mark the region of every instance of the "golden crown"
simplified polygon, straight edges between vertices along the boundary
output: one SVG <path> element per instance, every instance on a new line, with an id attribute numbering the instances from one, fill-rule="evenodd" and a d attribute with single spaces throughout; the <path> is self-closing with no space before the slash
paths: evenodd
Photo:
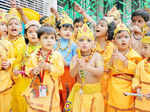
<path id="1" fill-rule="evenodd" d="M 125 24 L 121 23 L 122 24 L 118 24 L 117 27 L 114 32 L 114 38 L 118 32 L 121 31 L 127 31 L 130 35 L 130 30 L 127 28 Z"/>
<path id="2" fill-rule="evenodd" d="M 63 11 L 63 14 L 61 20 L 61 25 L 65 24 L 69 24 L 73 25 L 73 20 L 69 17 L 65 11 Z"/>
<path id="3" fill-rule="evenodd" d="M 80 28 L 77 35 L 77 39 L 78 39 L 84 36 L 84 37 L 89 38 L 93 40 L 95 40 L 94 35 L 90 28 L 89 28 L 87 24 L 83 24 L 82 28 Z"/>
<path id="4" fill-rule="evenodd" d="M 112 16 L 116 18 L 120 18 L 121 16 L 119 9 L 118 11 L 115 5 L 108 13 L 108 16 Z"/>
<path id="5" fill-rule="evenodd" d="M 150 44 L 150 36 L 144 36 L 141 40 L 141 42 L 146 44 Z"/>

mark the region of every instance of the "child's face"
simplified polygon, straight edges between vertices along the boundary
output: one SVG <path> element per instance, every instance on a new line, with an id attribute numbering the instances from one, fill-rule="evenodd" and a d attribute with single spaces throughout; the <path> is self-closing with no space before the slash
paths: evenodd
<path id="1" fill-rule="evenodd" d="M 43 49 L 47 50 L 51 50 L 55 44 L 56 42 L 55 35 L 54 34 L 50 34 L 44 33 L 45 34 L 41 35 L 40 39 L 40 43 Z"/>
<path id="2" fill-rule="evenodd" d="M 135 25 L 136 25 L 141 28 L 143 28 L 143 27 L 146 23 L 144 19 L 140 16 L 134 16 L 132 20 L 132 24 Z"/>
<path id="3" fill-rule="evenodd" d="M 99 21 L 99 22 L 95 29 L 96 31 L 96 37 L 102 37 L 107 35 L 107 29 L 108 31 L 107 23 L 103 20 Z"/>
<path id="4" fill-rule="evenodd" d="M 38 43 L 39 41 L 37 34 L 38 27 L 34 25 L 35 26 L 30 26 L 27 30 L 27 31 L 26 35 L 29 41 L 29 43 Z"/>
<path id="5" fill-rule="evenodd" d="M 114 41 L 119 50 L 123 50 L 121 51 L 128 49 L 130 45 L 130 40 L 131 42 L 130 37 L 130 36 L 128 32 L 127 31 L 123 31 L 117 34 L 116 35 L 115 40 Z"/>
<path id="6" fill-rule="evenodd" d="M 77 32 L 79 28 L 81 28 L 83 26 L 83 22 L 78 22 L 74 24 L 74 31 Z"/>
<path id="7" fill-rule="evenodd" d="M 150 56 L 150 44 L 142 44 L 142 56 L 143 56 L 147 58 L 149 58 Z"/>
<path id="8" fill-rule="evenodd" d="M 81 50 L 81 51 L 85 52 L 93 48 L 94 44 L 94 40 L 91 40 L 90 38 L 82 36 L 82 37 L 79 38 L 77 42 L 78 46 Z"/>
<path id="9" fill-rule="evenodd" d="M 8 24 L 8 35 L 9 35 L 13 37 L 17 37 L 21 31 L 21 26 L 20 22 L 16 19 L 11 19 Z"/>
<path id="10" fill-rule="evenodd" d="M 7 27 L 7 25 L 6 24 L 2 22 L 1 24 L 0 22 L 0 35 L 3 36 L 7 36 L 7 30 L 8 32 Z"/>
<path id="11" fill-rule="evenodd" d="M 61 37 L 65 38 L 66 39 L 70 39 L 72 36 L 73 29 L 70 27 L 61 27 L 60 31 Z"/>

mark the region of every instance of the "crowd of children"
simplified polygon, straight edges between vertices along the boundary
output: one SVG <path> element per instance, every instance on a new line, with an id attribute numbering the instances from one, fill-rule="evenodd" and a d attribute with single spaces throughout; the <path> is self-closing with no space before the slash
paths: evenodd
<path id="1" fill-rule="evenodd" d="M 16 6 L 15 0 L 11 0 L 12 9 L 7 13 L 1 11 L 0 14 L 0 112 L 150 112 L 150 34 L 150 28 L 148 24 L 150 20 L 150 15 L 145 9 L 139 9 L 132 13 L 131 24 L 127 26 L 122 22 L 120 13 L 115 6 L 112 8 L 105 17 L 96 22 L 76 3 L 74 3 L 74 9 L 81 14 L 84 18 L 77 18 L 73 21 L 64 11 L 60 15 L 53 7 L 50 10 L 52 14 L 50 17 L 46 16 L 41 17 L 39 21 L 35 20 L 29 20 L 22 8 Z M 90 28 L 86 23 L 91 23 Z M 20 18 L 16 13 L 17 11 L 20 15 Z"/>

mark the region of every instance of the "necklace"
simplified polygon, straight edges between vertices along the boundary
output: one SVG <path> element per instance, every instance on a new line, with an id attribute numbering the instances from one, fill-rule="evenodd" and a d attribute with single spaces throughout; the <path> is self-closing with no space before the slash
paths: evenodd
<path id="1" fill-rule="evenodd" d="M 84 86 L 87 73 L 85 71 L 81 70 L 80 69 L 79 74 L 81 79 L 81 83 L 80 94 L 84 93 L 83 92 L 83 88 Z M 95 48 L 93 51 L 92 49 L 90 55 L 86 56 L 85 61 L 85 62 L 89 62 L 89 59 L 90 61 L 93 56 L 95 52 Z M 82 53 L 81 52 L 80 49 L 77 49 L 78 58 L 80 59 L 84 56 L 80 54 Z"/>
<path id="2" fill-rule="evenodd" d="M 64 51 L 68 49 L 67 54 L 64 58 L 67 58 L 71 52 L 71 41 L 69 39 L 68 45 L 64 48 L 61 47 L 61 43 L 59 39 L 58 44 L 58 48 L 57 46 L 56 50 L 60 50 L 59 49 L 63 51 Z"/>

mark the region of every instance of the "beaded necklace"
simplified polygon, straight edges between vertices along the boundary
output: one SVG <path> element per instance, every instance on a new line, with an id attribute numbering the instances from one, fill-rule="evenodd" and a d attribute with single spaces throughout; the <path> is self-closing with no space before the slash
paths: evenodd
<path id="1" fill-rule="evenodd" d="M 40 74 L 39 74 L 33 78 L 32 83 L 31 84 L 33 88 L 37 89 L 39 86 L 39 84 L 40 86 L 42 82 L 43 84 L 45 72 L 46 71 L 42 70 L 40 72 Z M 51 49 L 46 56 L 43 56 L 41 50 L 41 48 L 37 53 L 36 55 L 38 59 L 38 62 L 44 61 L 48 63 L 52 63 L 50 62 L 52 51 Z M 37 78 L 37 76 L 38 76 L 38 77 Z"/>
<path id="2" fill-rule="evenodd" d="M 63 48 L 61 47 L 61 43 L 59 39 L 58 44 L 58 46 L 56 50 L 60 50 L 59 49 L 63 51 L 64 51 L 68 49 L 69 49 L 66 56 L 63 58 L 67 58 L 71 52 L 71 41 L 69 40 L 67 47 Z"/>
<path id="3" fill-rule="evenodd" d="M 81 80 L 81 87 L 80 92 L 82 95 L 83 91 L 83 86 L 84 86 L 87 73 L 85 71 L 81 70 L 80 69 L 79 73 Z M 88 63 L 91 59 L 93 56 L 95 52 L 95 48 L 93 51 L 92 49 L 90 55 L 85 58 L 85 62 L 87 62 Z M 78 57 L 80 60 L 83 56 L 82 57 L 81 52 L 78 48 L 77 51 Z"/>

